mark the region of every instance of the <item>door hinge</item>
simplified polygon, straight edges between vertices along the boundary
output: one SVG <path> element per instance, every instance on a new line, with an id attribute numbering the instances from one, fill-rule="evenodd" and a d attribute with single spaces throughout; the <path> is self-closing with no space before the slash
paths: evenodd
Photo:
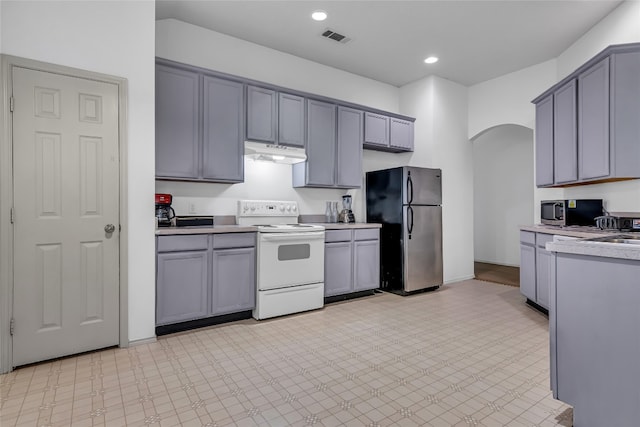
<path id="1" fill-rule="evenodd" d="M 11 224 L 13 224 L 15 219 L 14 214 L 14 210 L 13 206 L 10 210 L 10 220 Z"/>
<path id="2" fill-rule="evenodd" d="M 10 323 L 10 335 L 12 336 L 14 335 L 15 325 L 15 319 L 13 318 L 11 318 Z"/>
<path id="3" fill-rule="evenodd" d="M 14 97 L 12 96 L 10 96 L 9 101 L 10 112 L 13 112 L 14 110 Z"/>

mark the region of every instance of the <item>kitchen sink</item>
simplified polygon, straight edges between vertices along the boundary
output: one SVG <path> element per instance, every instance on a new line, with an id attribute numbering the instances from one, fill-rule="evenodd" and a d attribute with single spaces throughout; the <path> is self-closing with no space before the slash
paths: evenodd
<path id="1" fill-rule="evenodd" d="M 615 235 L 602 237 L 585 239 L 584 241 L 589 242 L 614 243 L 621 244 L 627 244 L 640 245 L 640 235 L 634 235 L 625 234 L 621 235 Z"/>

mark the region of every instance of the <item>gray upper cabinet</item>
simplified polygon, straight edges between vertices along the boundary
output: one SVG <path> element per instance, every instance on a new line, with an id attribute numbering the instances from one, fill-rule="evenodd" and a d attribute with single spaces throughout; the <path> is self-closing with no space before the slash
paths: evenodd
<path id="1" fill-rule="evenodd" d="M 414 147 L 414 123 L 410 121 L 391 117 L 390 120 L 390 131 L 389 144 L 391 148 L 395 148 L 406 151 L 413 151 Z"/>
<path id="2" fill-rule="evenodd" d="M 535 145 L 536 167 L 536 186 L 548 186 L 554 184 L 554 152 L 554 144 L 553 119 L 554 115 L 553 110 L 553 94 L 551 94 L 536 104 L 535 129 Z"/>
<path id="3" fill-rule="evenodd" d="M 371 112 L 365 112 L 364 119 L 364 148 L 392 152 L 413 151 L 414 147 L 414 124 L 412 121 Z"/>
<path id="4" fill-rule="evenodd" d="M 293 187 L 352 188 L 360 188 L 362 180 L 362 167 L 363 115 L 362 111 L 311 99 L 307 99 L 307 161 L 293 165 Z"/>
<path id="5" fill-rule="evenodd" d="M 363 136 L 363 112 L 350 108 L 339 106 L 337 114 L 338 128 L 337 141 L 336 186 L 343 188 L 357 188 L 361 187 L 362 179 L 362 158 Z"/>
<path id="6" fill-rule="evenodd" d="M 164 178 L 174 178 L 197 179 L 199 172 L 199 146 L 200 142 L 199 121 L 199 103 L 200 77 L 198 73 L 162 65 L 156 65 L 156 80 L 155 99 L 156 103 L 155 120 L 156 150 L 156 176 Z"/>
<path id="7" fill-rule="evenodd" d="M 578 126 L 579 180 L 607 177 L 610 173 L 609 138 L 609 57 L 605 59 L 579 75 L 578 80 Z"/>
<path id="8" fill-rule="evenodd" d="M 194 69 L 164 63 L 160 60 L 156 65 L 156 178 L 161 179 L 190 180 L 214 182 L 243 182 L 244 101 L 243 86 L 241 82 L 213 77 Z"/>
<path id="9" fill-rule="evenodd" d="M 247 139 L 254 141 L 276 143 L 277 132 L 276 128 L 277 124 L 277 94 L 275 90 L 252 86 L 247 86 Z"/>
<path id="10" fill-rule="evenodd" d="M 640 177 L 640 103 L 640 42 L 609 47 L 579 68 L 575 72 L 532 101 L 536 104 L 536 169 L 538 186 L 556 186 L 602 182 L 612 180 L 631 179 Z M 549 147 L 553 147 L 553 168 L 550 167 Z M 552 97 L 554 101 L 552 108 L 547 104 Z M 548 131 L 551 122 L 553 131 Z M 553 118 L 550 122 L 551 109 Z"/>
<path id="11" fill-rule="evenodd" d="M 282 145 L 301 147 L 305 147 L 305 98 L 298 96 L 285 93 L 278 93 L 278 143 Z"/>
<path id="12" fill-rule="evenodd" d="M 388 147 L 389 145 L 389 117 L 384 115 L 367 112 L 365 114 L 364 139 L 365 147 L 369 146 Z"/>
<path id="13" fill-rule="evenodd" d="M 577 130 L 576 97 L 577 93 L 576 88 L 576 80 L 572 79 L 554 93 L 554 170 L 555 184 L 562 184 L 574 182 L 578 179 L 577 164 Z"/>
<path id="14" fill-rule="evenodd" d="M 203 170 L 203 178 L 208 180 L 240 182 L 244 179 L 243 142 L 243 106 L 243 84 L 208 76 L 204 76 L 204 98 Z"/>
<path id="15" fill-rule="evenodd" d="M 300 147 L 305 147 L 305 101 L 304 97 L 281 92 L 275 90 L 254 86 L 247 86 L 247 139 L 254 141 Z"/>

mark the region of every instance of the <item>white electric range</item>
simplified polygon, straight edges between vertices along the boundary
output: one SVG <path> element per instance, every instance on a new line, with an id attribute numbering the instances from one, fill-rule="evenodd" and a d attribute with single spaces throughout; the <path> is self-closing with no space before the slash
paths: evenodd
<path id="1" fill-rule="evenodd" d="M 258 226 L 257 247 L 257 274 L 256 306 L 253 312 L 253 317 L 258 320 L 320 308 L 324 306 L 324 227 L 315 225 L 298 224 L 298 207 L 296 202 L 285 201 L 240 200 L 238 204 L 237 221 L 239 225 Z"/>

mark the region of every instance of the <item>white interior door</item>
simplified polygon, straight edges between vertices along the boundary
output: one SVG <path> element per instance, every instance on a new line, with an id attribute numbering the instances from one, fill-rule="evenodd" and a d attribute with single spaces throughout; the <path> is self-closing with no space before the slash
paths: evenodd
<path id="1" fill-rule="evenodd" d="M 14 230 L 14 304 L 13 367 L 20 365 L 119 344 L 119 210 L 118 85 L 75 77 L 14 67 L 12 73 L 14 105 L 13 118 Z"/>

